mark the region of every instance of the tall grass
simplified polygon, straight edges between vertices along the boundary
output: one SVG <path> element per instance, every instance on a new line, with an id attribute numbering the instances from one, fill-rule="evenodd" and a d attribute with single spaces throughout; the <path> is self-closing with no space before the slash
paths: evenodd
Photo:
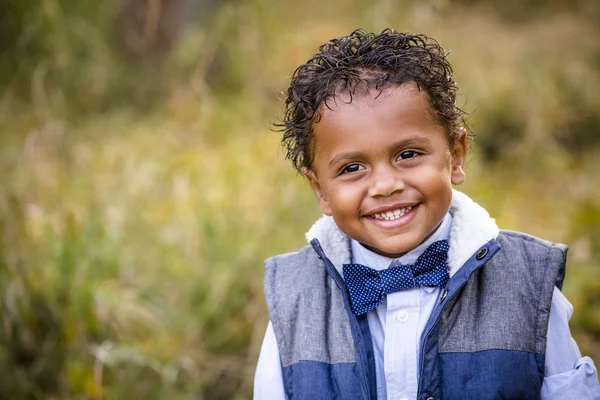
<path id="1" fill-rule="evenodd" d="M 371 5 L 311 2 L 300 4 L 268 1 L 225 3 L 206 26 L 189 25 L 161 69 L 159 89 L 135 91 L 137 86 L 155 84 L 123 62 L 113 49 L 108 25 L 115 3 L 67 10 L 66 1 L 44 0 L 42 9 L 26 11 L 43 37 L 35 36 L 44 55 L 34 58 L 20 57 L 21 65 L 0 98 L 0 283 L 2 328 L 0 332 L 0 398 L 66 398 L 250 399 L 254 367 L 268 318 L 262 294 L 262 261 L 267 257 L 304 246 L 303 234 L 320 213 L 310 191 L 285 160 L 268 122 L 279 116 L 280 96 L 294 67 L 309 57 L 319 43 L 362 26 L 376 31 L 386 26 L 429 33 L 453 51 L 451 57 L 462 92 L 469 96 L 465 108 L 474 112 L 472 122 L 478 135 L 467 170 L 468 182 L 462 189 L 490 210 L 502 227 L 522 230 L 572 246 L 564 291 L 576 308 L 571 328 L 583 352 L 600 359 L 600 188 L 596 185 L 598 144 L 582 122 L 598 118 L 599 89 L 597 27 L 575 14 L 552 14 L 528 24 L 507 21 L 485 10 L 453 3 L 376 1 Z M 143 96 L 155 92 L 151 102 Z"/>

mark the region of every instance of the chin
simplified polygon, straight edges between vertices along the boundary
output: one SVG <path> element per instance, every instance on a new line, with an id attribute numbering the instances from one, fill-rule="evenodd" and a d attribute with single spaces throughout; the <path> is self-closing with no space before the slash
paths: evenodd
<path id="1" fill-rule="evenodd" d="M 397 258 L 409 252 L 417 247 L 427 239 L 427 237 L 419 238 L 420 239 L 415 240 L 415 238 L 398 238 L 391 243 L 382 243 L 378 246 L 371 246 L 378 254 L 384 255 L 391 258 Z"/>
<path id="2" fill-rule="evenodd" d="M 369 246 L 369 249 L 378 254 L 391 258 L 396 258 L 400 257 L 410 251 L 415 247 L 407 248 L 404 246 L 400 247 L 396 246 L 380 246 L 382 247 Z"/>

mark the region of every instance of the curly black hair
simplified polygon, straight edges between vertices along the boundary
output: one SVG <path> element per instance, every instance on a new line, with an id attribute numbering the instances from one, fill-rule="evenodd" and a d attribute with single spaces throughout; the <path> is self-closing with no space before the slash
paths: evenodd
<path id="1" fill-rule="evenodd" d="M 464 128 L 468 133 L 467 114 L 455 104 L 457 87 L 452 78 L 452 68 L 447 59 L 447 54 L 435 40 L 423 34 L 399 33 L 391 29 L 386 29 L 376 34 L 359 29 L 346 36 L 331 40 L 320 46 L 318 52 L 304 64 L 298 67 L 292 77 L 284 105 L 284 117 L 281 123 L 274 123 L 275 130 L 283 132 L 282 146 L 286 149 L 286 158 L 291 160 L 296 170 L 301 172 L 306 168 L 311 169 L 313 149 L 313 124 L 319 121 L 319 107 L 341 91 L 353 94 L 359 88 L 382 90 L 390 86 L 413 82 L 421 89 L 427 92 L 434 117 L 445 129 L 451 146 L 459 129 Z"/>

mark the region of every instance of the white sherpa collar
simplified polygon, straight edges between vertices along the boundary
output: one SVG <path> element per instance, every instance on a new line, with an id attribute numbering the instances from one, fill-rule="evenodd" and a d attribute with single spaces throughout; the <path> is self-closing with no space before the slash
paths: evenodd
<path id="1" fill-rule="evenodd" d="M 453 276 L 458 270 L 479 248 L 490 240 L 497 238 L 499 231 L 494 219 L 490 217 L 487 211 L 461 192 L 454 190 L 451 205 L 449 212 L 453 218 L 449 241 L 451 246 L 448 255 L 449 275 Z M 352 262 L 350 239 L 337 226 L 332 217 L 324 216 L 316 221 L 306 235 L 307 240 L 318 239 L 326 255 L 341 274 L 343 264 Z"/>

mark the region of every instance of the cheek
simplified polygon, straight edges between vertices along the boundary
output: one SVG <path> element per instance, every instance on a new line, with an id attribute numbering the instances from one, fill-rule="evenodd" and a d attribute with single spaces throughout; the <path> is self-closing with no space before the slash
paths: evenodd
<path id="1" fill-rule="evenodd" d="M 415 174 L 416 179 L 415 182 L 420 187 L 423 192 L 431 194 L 439 194 L 451 191 L 451 175 L 449 170 L 445 166 L 441 168 L 438 166 L 430 166 L 426 168 L 423 168 Z"/>
<path id="2" fill-rule="evenodd" d="M 330 200 L 334 211 L 340 214 L 354 214 L 360 207 L 362 197 L 359 190 L 351 185 L 343 185 L 343 186 L 332 188 Z"/>

